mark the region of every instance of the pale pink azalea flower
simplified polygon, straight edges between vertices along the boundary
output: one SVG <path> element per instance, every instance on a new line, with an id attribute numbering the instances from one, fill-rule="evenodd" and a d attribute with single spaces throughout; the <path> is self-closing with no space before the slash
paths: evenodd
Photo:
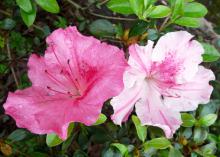
<path id="1" fill-rule="evenodd" d="M 48 47 L 43 58 L 34 54 L 30 56 L 28 64 L 28 74 L 33 86 L 23 90 L 18 90 L 14 93 L 10 93 L 4 106 L 6 113 L 13 117 L 16 121 L 17 127 L 26 128 L 34 133 L 40 134 L 55 133 L 65 140 L 67 136 L 67 129 L 70 122 L 80 122 L 89 125 L 95 123 L 99 116 L 104 102 L 110 98 L 117 95 L 123 88 L 123 74 L 127 66 L 127 63 L 124 57 L 123 51 L 114 46 L 111 46 L 92 37 L 84 36 L 77 31 L 76 27 L 69 27 L 65 29 L 59 29 L 53 32 L 47 39 Z"/>
<path id="2" fill-rule="evenodd" d="M 122 92 L 111 100 L 111 105 L 113 106 L 114 112 L 112 119 L 116 124 L 121 125 L 122 122 L 126 121 L 133 110 L 134 106 L 138 117 L 143 125 L 150 125 L 159 127 L 163 129 L 166 135 L 166 137 L 171 138 L 175 132 L 181 125 L 181 120 L 180 111 L 191 111 L 196 109 L 198 105 L 208 103 L 213 89 L 213 87 L 209 85 L 209 81 L 215 79 L 213 72 L 199 65 L 202 61 L 203 47 L 199 42 L 192 40 L 193 36 L 185 31 L 168 33 L 159 39 L 158 42 L 154 48 L 152 40 L 145 46 L 133 45 L 129 48 L 130 57 L 128 62 L 130 66 L 126 71 L 124 75 L 124 84 L 125 86 Z"/>

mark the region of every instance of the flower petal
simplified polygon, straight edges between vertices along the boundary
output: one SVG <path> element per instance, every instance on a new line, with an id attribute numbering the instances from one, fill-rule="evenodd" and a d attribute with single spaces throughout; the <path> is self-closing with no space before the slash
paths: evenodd
<path id="1" fill-rule="evenodd" d="M 142 86 L 144 80 L 143 77 L 141 82 L 141 76 L 137 78 L 140 80 L 136 80 L 136 76 L 137 75 L 132 75 L 132 71 L 127 71 L 124 75 L 124 80 L 130 80 L 132 84 L 127 84 L 130 82 L 126 82 L 124 90 L 117 96 L 112 99 L 111 102 L 110 102 L 113 107 L 114 113 L 111 118 L 115 124 L 121 125 L 121 123 L 127 120 L 129 116 L 132 111 L 135 104 L 139 98 Z"/>
<path id="2" fill-rule="evenodd" d="M 132 65 L 132 67 L 144 72 L 148 72 L 150 71 L 151 63 L 151 57 L 153 49 L 153 44 L 154 44 L 153 42 L 149 40 L 147 45 L 145 46 L 140 46 L 136 44 L 135 45 L 131 45 L 129 48 L 129 54 L 130 54 L 128 62 L 131 67 Z"/>
<path id="3" fill-rule="evenodd" d="M 55 66 L 57 67 L 50 68 L 50 66 L 47 66 L 44 58 L 35 54 L 32 54 L 29 59 L 28 64 L 28 68 L 29 68 L 28 72 L 28 76 L 31 81 L 33 86 L 38 86 L 44 88 L 44 90 L 48 90 L 49 93 L 56 93 L 58 92 L 66 94 L 71 91 L 72 93 L 75 88 L 75 87 L 72 82 L 68 77 L 68 75 L 65 76 L 64 71 L 60 66 Z"/>
<path id="4" fill-rule="evenodd" d="M 49 45 L 45 55 L 46 65 L 51 66 L 60 65 L 70 73 L 72 80 L 77 80 L 84 99 L 88 101 L 95 101 L 98 103 L 102 103 L 111 97 L 116 95 L 122 90 L 123 86 L 123 74 L 127 66 L 123 51 L 114 46 L 109 45 L 105 43 L 102 43 L 98 40 L 92 37 L 83 36 L 77 31 L 76 27 L 69 27 L 65 29 L 59 29 L 55 31 L 47 38 L 47 42 Z M 111 88 L 108 87 L 111 83 Z M 96 97 L 96 99 L 93 98 Z"/>
<path id="5" fill-rule="evenodd" d="M 55 133 L 63 139 L 67 139 L 67 129 L 70 122 L 82 122 L 87 125 L 93 124 L 97 119 L 101 111 L 102 104 L 86 104 L 82 102 L 73 101 L 71 98 L 67 98 L 62 95 L 47 96 L 48 94 L 43 88 L 35 87 L 31 87 L 24 90 L 18 90 L 14 93 L 10 93 L 6 102 L 4 106 L 6 113 L 12 116 L 16 121 L 18 127 L 26 128 L 34 133 L 40 134 Z"/>
<path id="6" fill-rule="evenodd" d="M 162 128 L 164 131 L 167 138 L 171 138 L 175 132 L 180 126 L 181 122 L 180 114 L 169 109 L 165 106 L 164 106 L 160 93 L 156 90 L 154 88 L 150 82 L 150 84 L 145 83 L 142 90 L 141 97 L 137 103 L 135 104 L 136 112 L 143 125 L 150 125 Z"/>
<path id="7" fill-rule="evenodd" d="M 180 31 L 178 32 L 174 32 L 168 33 L 160 38 L 153 51 L 152 58 L 152 60 L 158 62 L 162 62 L 166 61 L 167 66 L 176 68 L 173 70 L 178 70 L 178 71 L 175 77 L 176 77 L 176 82 L 179 83 L 183 83 L 187 81 L 189 81 L 194 77 L 198 70 L 198 66 L 202 61 L 202 55 L 204 52 L 204 50 L 201 44 L 194 40 L 192 40 L 193 36 L 189 33 L 184 31 Z M 170 60 L 170 62 L 167 61 Z"/>
<path id="8" fill-rule="evenodd" d="M 209 102 L 211 94 L 213 90 L 213 87 L 209 85 L 209 81 L 216 79 L 212 71 L 207 69 L 202 66 L 199 66 L 199 70 L 193 79 L 193 80 L 187 83 L 180 85 L 175 86 L 168 90 L 167 92 L 168 92 L 170 96 L 169 97 L 165 96 L 164 97 L 164 102 L 167 107 L 177 111 L 190 111 L 195 110 L 198 106 L 200 104 L 205 104 Z"/>

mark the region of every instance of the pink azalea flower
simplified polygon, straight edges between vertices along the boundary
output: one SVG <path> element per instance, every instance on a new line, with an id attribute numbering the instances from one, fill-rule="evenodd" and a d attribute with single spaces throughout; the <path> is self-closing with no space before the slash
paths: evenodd
<path id="1" fill-rule="evenodd" d="M 129 49 L 130 56 L 128 62 L 130 66 L 126 71 L 124 75 L 124 82 L 125 86 L 122 92 L 117 96 L 112 99 L 111 104 L 114 109 L 114 114 L 111 116 L 114 123 L 121 125 L 122 122 L 127 120 L 135 105 L 136 112 L 143 125 L 150 125 L 159 127 L 163 129 L 167 137 L 170 139 L 181 124 L 181 120 L 180 111 L 191 111 L 196 109 L 198 105 L 208 103 L 213 89 L 209 84 L 209 81 L 214 79 L 214 75 L 212 71 L 207 69 L 200 65 L 199 65 L 202 61 L 203 48 L 201 44 L 194 40 L 192 40 L 193 36 L 184 31 L 168 33 L 162 36 L 154 48 L 152 40 L 145 46 L 132 45 Z"/>
<path id="2" fill-rule="evenodd" d="M 121 50 L 114 46 L 111 46 L 92 37 L 83 36 L 77 31 L 76 27 L 69 27 L 65 29 L 59 29 L 53 32 L 47 39 L 48 47 L 43 58 L 34 54 L 30 56 L 28 64 L 29 69 L 28 74 L 33 86 L 23 90 L 18 90 L 14 93 L 10 93 L 4 106 L 6 113 L 12 116 L 16 121 L 17 127 L 28 128 L 31 132 L 39 134 L 55 133 L 63 139 L 67 138 L 67 129 L 70 122 L 80 122 L 89 125 L 93 124 L 98 118 L 104 102 L 108 99 L 119 94 L 123 88 L 123 74 L 127 65 L 126 61 Z"/>

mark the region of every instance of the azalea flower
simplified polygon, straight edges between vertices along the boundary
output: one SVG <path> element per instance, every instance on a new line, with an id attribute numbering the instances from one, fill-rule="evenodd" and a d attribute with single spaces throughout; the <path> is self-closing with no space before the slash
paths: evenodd
<path id="1" fill-rule="evenodd" d="M 104 102 L 108 99 L 119 94 L 123 88 L 123 75 L 124 71 L 127 66 L 123 51 L 114 46 L 111 46 L 92 37 L 84 36 L 77 31 L 76 27 L 69 27 L 65 29 L 59 29 L 53 32 L 46 40 L 48 47 L 43 58 L 35 54 L 31 55 L 28 62 L 28 75 L 32 83 L 32 86 L 23 90 L 18 90 L 14 93 L 10 93 L 4 106 L 6 113 L 13 117 L 16 121 L 17 127 L 26 128 L 34 133 L 40 134 L 55 133 L 63 139 L 66 139 L 68 125 L 72 122 L 80 122 L 89 125 L 95 123 L 99 116 Z"/>
<path id="2" fill-rule="evenodd" d="M 112 119 L 115 124 L 121 125 L 122 122 L 127 120 L 135 105 L 137 115 L 143 125 L 150 125 L 162 128 L 168 138 L 171 138 L 175 132 L 181 125 L 181 118 L 180 111 L 192 111 L 196 109 L 199 104 L 204 104 L 208 103 L 213 89 L 209 84 L 209 81 L 215 79 L 213 72 L 199 65 L 202 61 L 202 55 L 204 51 L 202 45 L 198 42 L 192 39 L 192 35 L 184 31 L 168 33 L 160 38 L 155 47 L 153 42 L 149 40 L 147 46 L 132 45 L 129 49 L 130 56 L 128 62 L 130 66 L 126 71 L 124 75 L 124 84 L 125 86 L 122 92 L 117 96 L 112 99 L 111 104 L 113 106 L 114 112 Z"/>

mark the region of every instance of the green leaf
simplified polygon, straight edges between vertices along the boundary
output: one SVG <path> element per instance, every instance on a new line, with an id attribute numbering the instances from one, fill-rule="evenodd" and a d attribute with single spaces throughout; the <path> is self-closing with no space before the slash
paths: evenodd
<path id="1" fill-rule="evenodd" d="M 36 16 L 36 8 L 34 7 L 32 11 L 33 12 L 28 13 L 21 9 L 20 10 L 21 16 L 25 24 L 29 27 L 34 23 Z"/>
<path id="2" fill-rule="evenodd" d="M 132 27 L 129 33 L 129 37 L 131 37 L 141 35 L 146 32 L 147 32 L 147 26 L 150 24 L 148 22 L 144 21 L 139 21 L 135 23 Z"/>
<path id="3" fill-rule="evenodd" d="M 8 139 L 12 141 L 13 142 L 14 142 L 17 141 L 15 142 L 20 141 L 26 138 L 28 134 L 28 132 L 22 129 L 18 129 L 14 131 L 8 136 Z"/>
<path id="4" fill-rule="evenodd" d="M 51 133 L 53 134 L 47 134 L 46 139 L 46 143 L 49 147 L 53 147 L 58 145 L 62 143 L 64 141 L 58 137 L 55 133 Z M 68 128 L 68 138 L 70 136 L 72 131 L 74 127 L 74 123 L 71 123 Z"/>
<path id="5" fill-rule="evenodd" d="M 203 57 L 203 61 L 206 62 L 212 62 L 216 61 L 220 58 L 220 54 L 218 50 L 212 45 L 207 43 L 201 43 L 203 46 L 205 53 L 204 51 Z"/>
<path id="6" fill-rule="evenodd" d="M 110 148 L 106 150 L 102 153 L 102 157 L 114 157 L 115 154 L 112 148 Z"/>
<path id="7" fill-rule="evenodd" d="M 78 149 L 78 150 L 75 151 L 73 157 L 88 157 L 88 155 L 83 151 Z"/>
<path id="8" fill-rule="evenodd" d="M 205 116 L 200 118 L 198 122 L 198 125 L 202 127 L 208 127 L 212 125 L 213 123 L 214 125 L 214 123 L 217 119 L 217 115 L 215 114 L 209 114 Z"/>
<path id="9" fill-rule="evenodd" d="M 5 20 L 0 21 L 0 28 L 6 30 L 10 30 L 14 28 L 16 24 L 16 23 L 13 19 L 7 18 L 3 19 Z"/>
<path id="10" fill-rule="evenodd" d="M 186 113 L 182 113 L 181 116 L 182 122 L 183 120 L 182 126 L 186 127 L 190 127 L 194 126 L 196 120 L 195 119 L 193 115 Z"/>
<path id="11" fill-rule="evenodd" d="M 154 4 L 157 0 L 144 0 L 144 8 L 146 9 L 150 6 Z"/>
<path id="12" fill-rule="evenodd" d="M 157 149 L 165 149 L 171 146 L 171 144 L 169 140 L 163 137 L 159 138 L 155 138 L 151 140 L 146 142 L 144 145 L 144 149 L 148 149 L 152 147 L 152 148 Z"/>
<path id="13" fill-rule="evenodd" d="M 130 4 L 129 0 L 111 0 L 107 3 L 107 7 L 114 12 L 124 14 L 132 14 L 134 13 L 130 5 Z"/>
<path id="14" fill-rule="evenodd" d="M 172 0 L 173 6 L 171 19 L 174 20 L 178 17 L 182 16 L 184 12 L 184 0 L 174 0 L 176 1 Z"/>
<path id="15" fill-rule="evenodd" d="M 117 148 L 120 152 L 122 155 L 122 156 L 126 156 L 128 153 L 128 149 L 125 145 L 118 143 L 114 143 L 110 145 L 113 146 Z"/>
<path id="16" fill-rule="evenodd" d="M 144 0 L 129 0 L 131 7 L 135 14 L 141 19 L 143 18 L 142 15 L 143 17 L 144 4 Z"/>
<path id="17" fill-rule="evenodd" d="M 205 141 L 208 135 L 208 133 L 206 129 L 198 127 L 195 127 L 194 130 L 193 140 L 197 143 L 201 143 Z"/>
<path id="18" fill-rule="evenodd" d="M 147 134 L 147 127 L 146 126 L 142 126 L 140 121 L 137 116 L 133 115 L 132 116 L 132 120 L 135 125 L 135 126 L 137 133 L 138 136 L 141 141 L 144 142 L 146 138 Z"/>
<path id="19" fill-rule="evenodd" d="M 214 154 L 215 154 L 217 149 L 216 144 L 217 143 L 210 143 L 208 144 L 207 144 L 203 146 L 199 149 L 201 149 L 202 156 L 206 157 L 210 157 Z"/>
<path id="20" fill-rule="evenodd" d="M 59 13 L 60 11 L 59 5 L 58 4 L 56 0 L 35 0 L 38 5 L 42 8 L 48 12 L 53 13 Z"/>
<path id="21" fill-rule="evenodd" d="M 94 35 L 94 36 L 101 37 L 110 36 L 114 36 L 115 32 L 115 29 L 113 25 L 110 21 L 103 19 L 99 19 L 94 21 L 89 25 L 89 29 L 90 33 Z"/>
<path id="22" fill-rule="evenodd" d="M 28 13 L 32 12 L 32 5 L 31 0 L 16 0 L 17 5 L 23 10 Z"/>
<path id="23" fill-rule="evenodd" d="M 5 44 L 5 41 L 4 36 L 3 38 L 0 34 L 0 48 L 4 48 Z"/>
<path id="24" fill-rule="evenodd" d="M 39 152 L 32 152 L 30 153 L 31 157 L 49 157 L 47 154 Z"/>
<path id="25" fill-rule="evenodd" d="M 159 5 L 155 7 L 151 13 L 150 11 L 150 15 L 149 13 L 148 17 L 153 18 L 162 18 L 167 16 L 171 13 L 171 9 L 168 7 L 163 5 Z"/>
<path id="26" fill-rule="evenodd" d="M 208 10 L 207 9 L 203 4 L 195 2 L 191 2 L 193 3 L 186 3 L 184 9 L 184 16 L 187 17 L 193 17 L 198 18 L 203 17 L 207 14 Z"/>
<path id="27" fill-rule="evenodd" d="M 199 117 L 203 117 L 209 114 L 214 113 L 215 113 L 219 110 L 220 106 L 220 100 L 218 99 L 213 99 L 215 100 L 211 100 L 208 104 L 204 105 L 200 105 L 198 110 L 199 116 Z"/>
<path id="28" fill-rule="evenodd" d="M 158 39 L 159 35 L 157 30 L 155 29 L 148 29 L 147 34 L 148 32 L 148 40 L 156 41 L 154 40 Z"/>
<path id="29" fill-rule="evenodd" d="M 179 150 L 172 147 L 172 149 L 171 147 L 169 153 L 168 157 L 183 157 L 183 156 Z"/>
<path id="30" fill-rule="evenodd" d="M 62 143 L 64 141 L 58 137 L 55 133 L 50 133 L 52 134 L 47 134 L 46 139 L 46 143 L 49 147 L 53 147 L 58 145 Z"/>
<path id="31" fill-rule="evenodd" d="M 184 17 L 182 17 L 180 18 L 174 21 L 176 22 L 173 23 L 177 24 L 181 26 L 191 27 L 195 28 L 200 27 L 200 19 L 198 18 Z"/>
<path id="32" fill-rule="evenodd" d="M 99 125 L 104 123 L 107 119 L 107 118 L 104 114 L 100 114 L 99 118 L 98 119 L 93 125 Z"/>

